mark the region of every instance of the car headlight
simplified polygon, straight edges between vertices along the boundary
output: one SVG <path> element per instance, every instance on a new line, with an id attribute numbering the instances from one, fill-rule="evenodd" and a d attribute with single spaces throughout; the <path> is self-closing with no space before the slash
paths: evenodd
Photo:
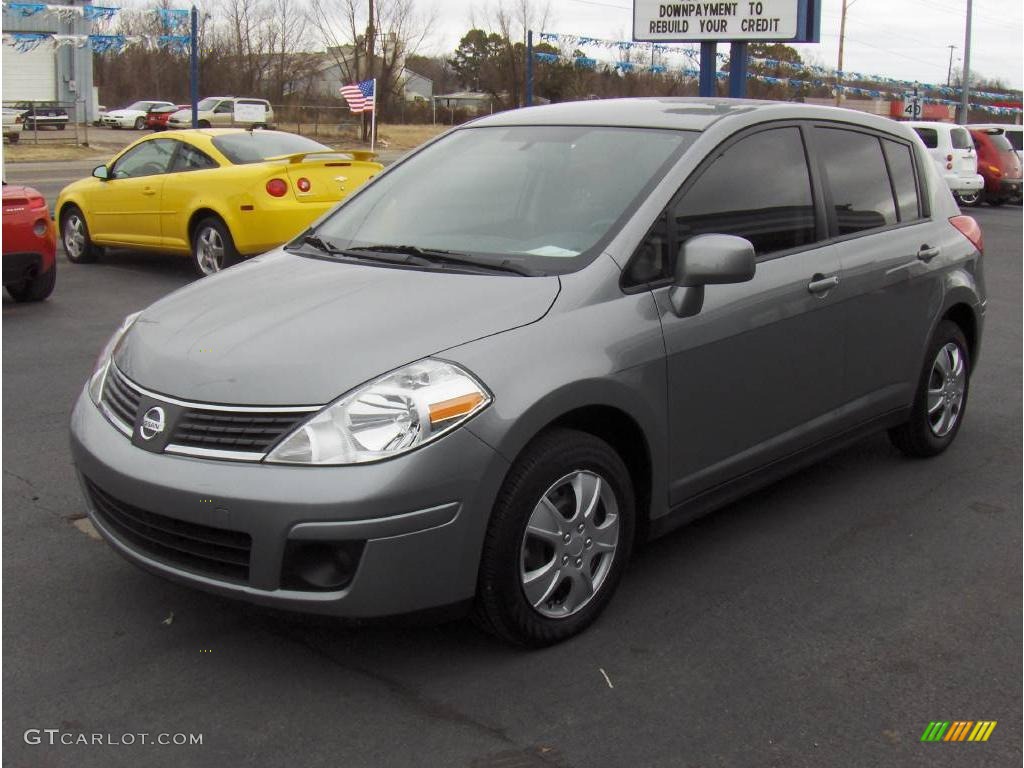
<path id="1" fill-rule="evenodd" d="M 118 329 L 107 342 L 97 360 L 88 384 L 88 389 L 90 397 L 95 404 L 99 405 L 106 376 L 113 353 L 118 343 L 125 334 L 129 330 L 141 313 L 141 311 L 127 316 Z"/>
<path id="2" fill-rule="evenodd" d="M 370 462 L 401 454 L 433 440 L 456 427 L 488 405 L 492 398 L 479 382 L 455 364 L 435 359 L 427 359 L 402 368 L 359 387 L 320 411 L 285 438 L 266 458 L 267 462 L 322 465 L 338 465 Z"/>

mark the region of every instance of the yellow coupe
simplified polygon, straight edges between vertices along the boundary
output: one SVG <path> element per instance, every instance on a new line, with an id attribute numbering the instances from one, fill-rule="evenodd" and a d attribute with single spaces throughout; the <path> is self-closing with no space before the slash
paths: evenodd
<path id="1" fill-rule="evenodd" d="M 202 276 L 217 272 L 241 257 L 258 254 L 284 243 L 382 169 L 370 151 L 334 150 L 305 137 L 277 131 L 232 129 L 169 130 L 133 142 L 107 164 L 96 167 L 91 177 L 72 183 L 61 191 L 55 209 L 67 258 L 74 263 L 95 261 L 104 245 L 191 255 L 195 270 Z"/>

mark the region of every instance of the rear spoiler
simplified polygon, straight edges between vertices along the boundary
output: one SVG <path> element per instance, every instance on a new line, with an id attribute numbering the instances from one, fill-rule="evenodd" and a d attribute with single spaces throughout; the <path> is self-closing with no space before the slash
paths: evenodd
<path id="1" fill-rule="evenodd" d="M 364 162 L 371 161 L 377 157 L 377 153 L 369 150 L 321 150 L 288 154 L 266 158 L 266 161 L 286 161 L 291 164 L 302 163 L 308 156 L 325 155 L 336 155 L 341 154 L 350 155 L 354 160 Z"/>

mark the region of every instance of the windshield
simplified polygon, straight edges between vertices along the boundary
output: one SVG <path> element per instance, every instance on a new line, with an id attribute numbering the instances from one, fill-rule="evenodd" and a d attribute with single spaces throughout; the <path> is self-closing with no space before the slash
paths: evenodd
<path id="1" fill-rule="evenodd" d="M 197 106 L 199 111 L 208 111 L 212 110 L 220 103 L 220 99 L 214 98 L 207 98 L 198 102 Z"/>
<path id="2" fill-rule="evenodd" d="M 337 247 L 350 249 L 376 245 L 401 245 L 471 254 L 483 263 L 515 262 L 535 270 L 560 273 L 574 271 L 590 260 L 583 256 L 611 232 L 614 225 L 695 139 L 697 133 L 661 129 L 573 126 L 472 127 L 453 132 L 370 184 L 321 224 L 316 233 Z"/>
<path id="3" fill-rule="evenodd" d="M 213 145 L 234 164 L 244 164 L 262 162 L 272 157 L 307 152 L 333 152 L 334 150 L 310 139 L 289 133 L 269 131 L 242 131 L 215 137 L 212 141 Z M 345 154 L 338 151 L 339 156 Z"/>
<path id="4" fill-rule="evenodd" d="M 142 111 L 147 111 L 152 102 L 144 101 L 137 101 L 128 106 L 123 109 L 127 110 Z"/>

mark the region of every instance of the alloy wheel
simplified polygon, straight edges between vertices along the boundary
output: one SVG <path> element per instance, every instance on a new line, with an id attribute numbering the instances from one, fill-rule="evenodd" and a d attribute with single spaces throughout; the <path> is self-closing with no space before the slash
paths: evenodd
<path id="1" fill-rule="evenodd" d="M 224 268 L 225 246 L 221 235 L 214 227 L 204 227 L 197 235 L 197 261 L 203 273 L 207 275 L 213 274 Z"/>
<path id="2" fill-rule="evenodd" d="M 65 221 L 63 240 L 65 250 L 72 259 L 78 259 L 84 256 L 86 240 L 84 229 L 84 222 L 76 212 L 68 215 Z"/>
<path id="3" fill-rule="evenodd" d="M 619 541 L 619 519 L 618 504 L 613 489 L 605 479 L 591 471 L 577 470 L 556 481 L 543 494 L 530 515 L 521 544 L 520 576 L 523 593 L 532 607 L 543 616 L 556 619 L 565 618 L 578 612 L 598 593 L 609 574 Z"/>
<path id="4" fill-rule="evenodd" d="M 961 349 L 952 341 L 941 347 L 933 363 L 929 379 L 927 395 L 927 417 L 931 431 L 937 437 L 943 437 L 949 434 L 958 422 L 962 409 L 966 384 L 966 369 Z"/>

